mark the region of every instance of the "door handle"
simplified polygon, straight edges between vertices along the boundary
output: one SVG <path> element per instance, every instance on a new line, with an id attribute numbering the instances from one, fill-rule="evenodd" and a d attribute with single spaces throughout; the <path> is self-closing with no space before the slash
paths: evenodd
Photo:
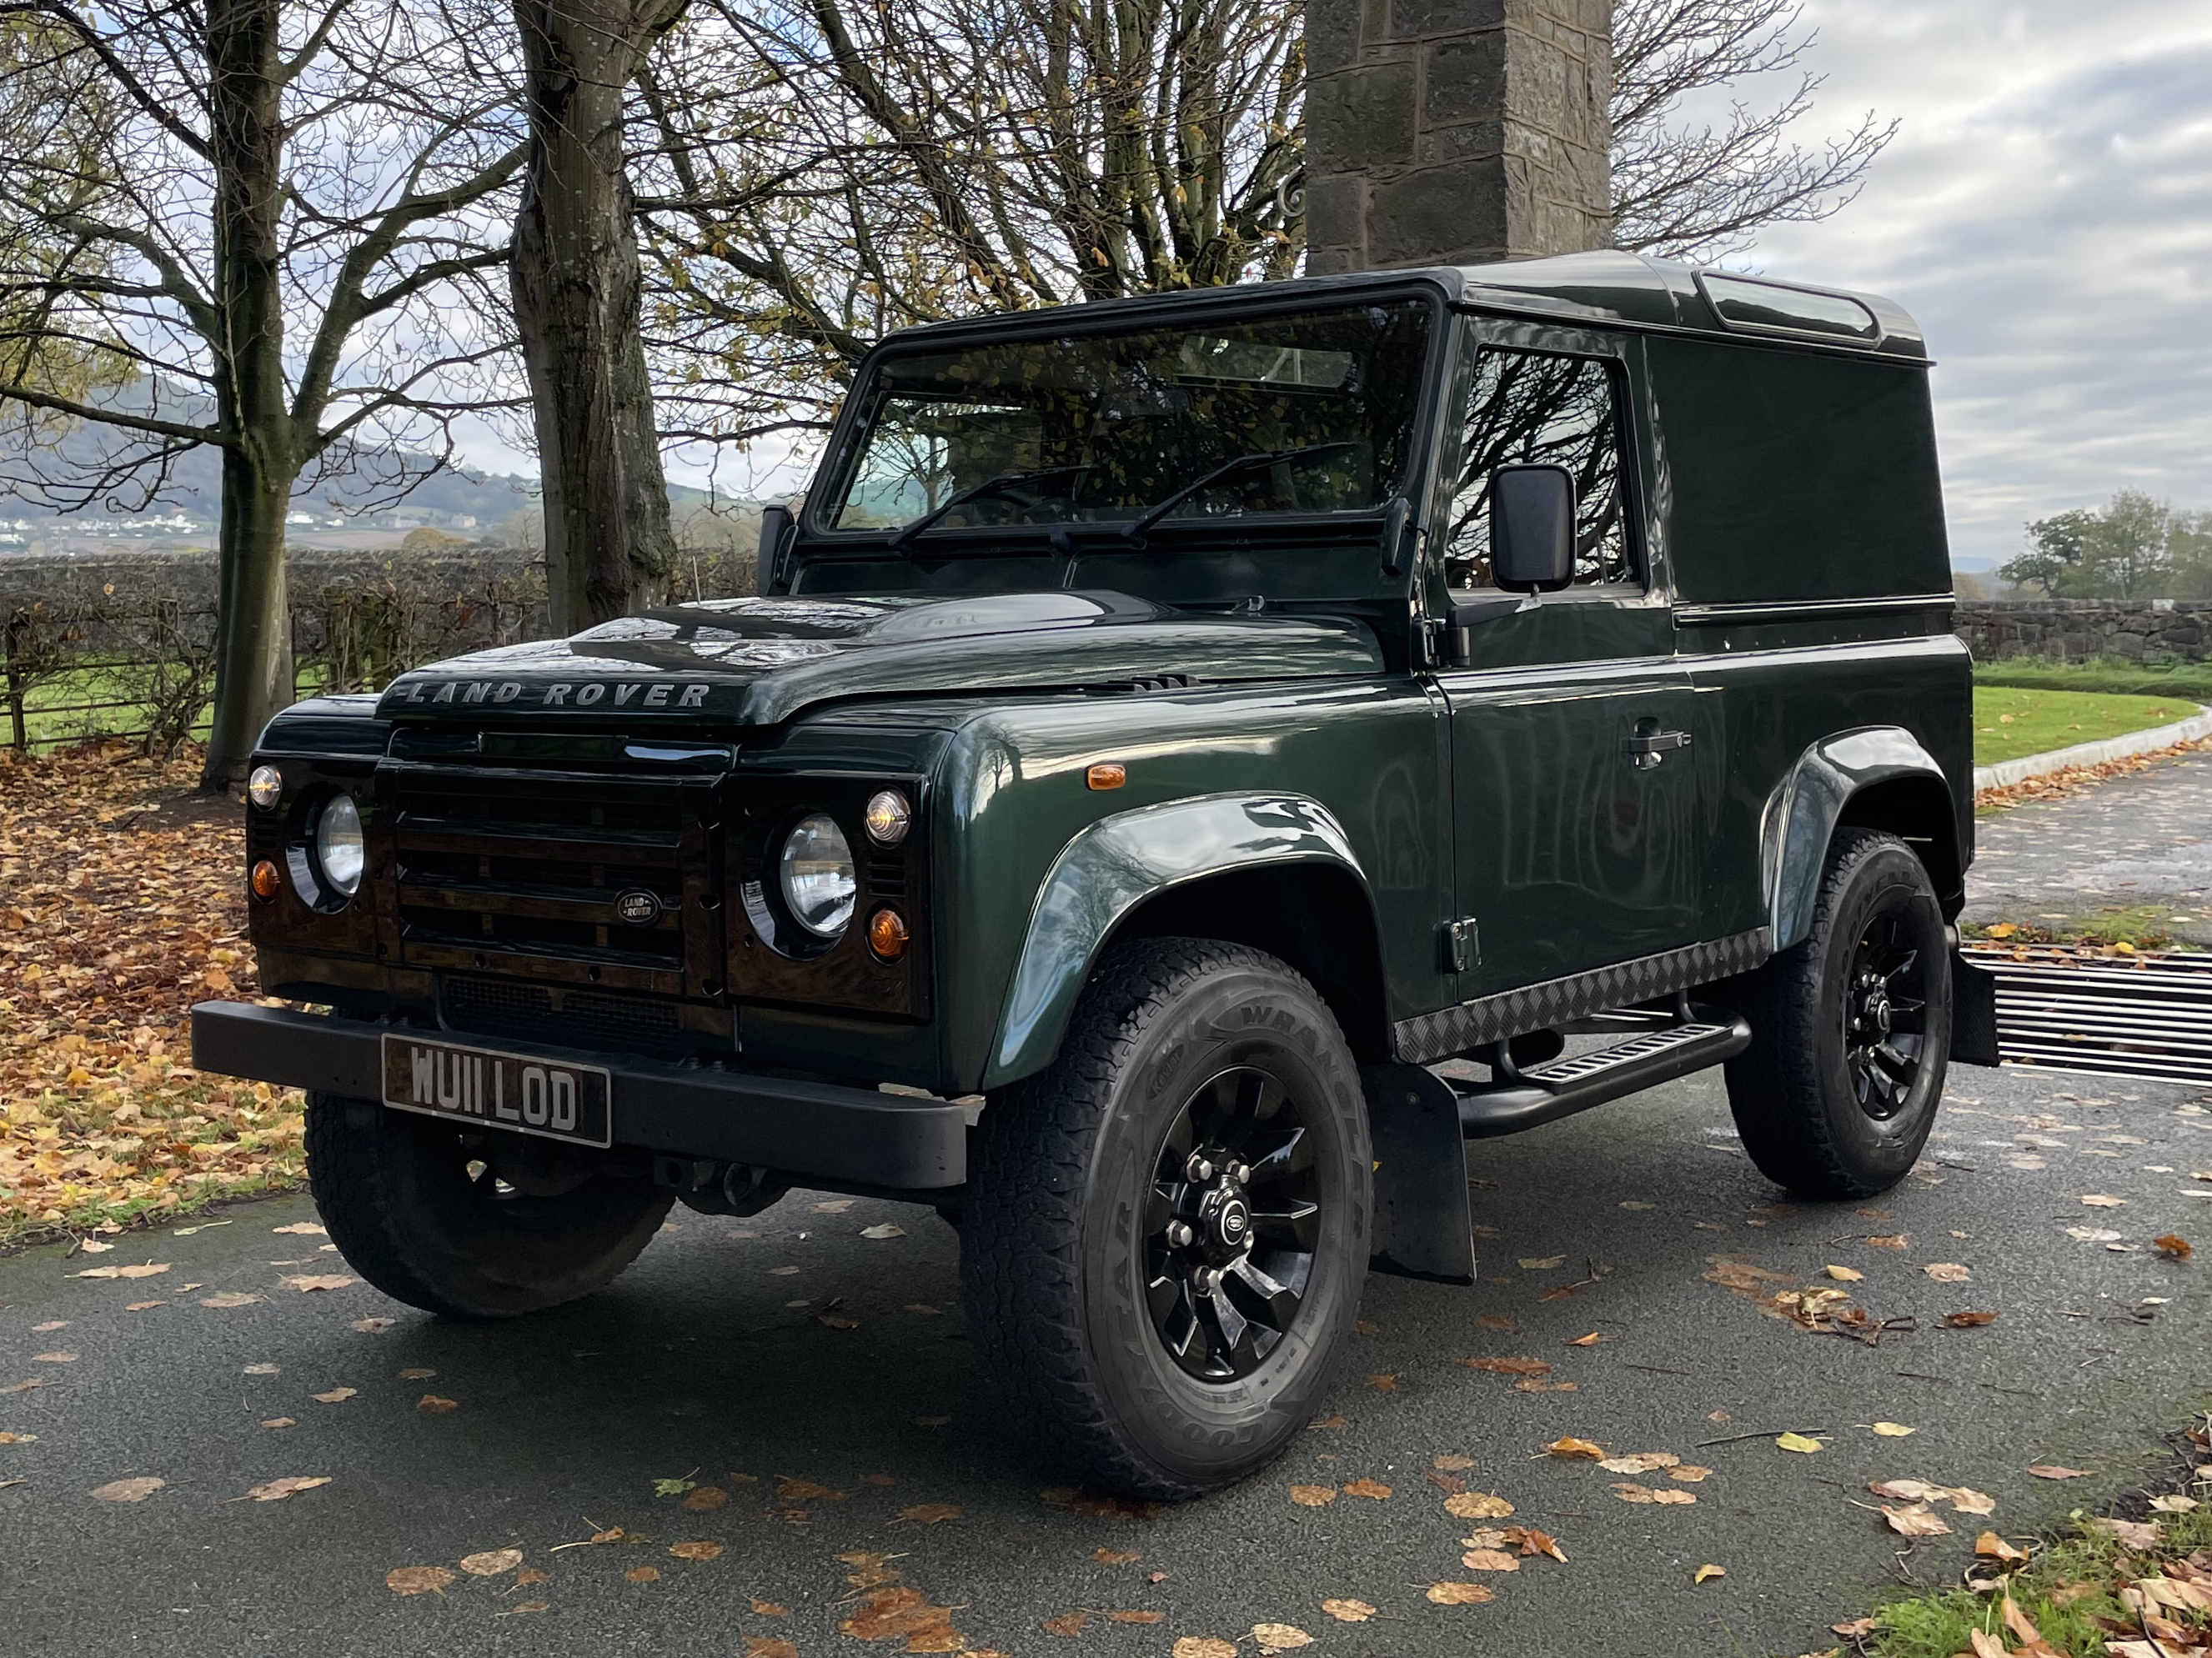
<path id="1" fill-rule="evenodd" d="M 1662 764 L 1666 752 L 1685 749 L 1690 745 L 1691 735 L 1688 732 L 1672 730 L 1640 731 L 1623 739 L 1622 750 L 1638 769 L 1652 769 Z"/>

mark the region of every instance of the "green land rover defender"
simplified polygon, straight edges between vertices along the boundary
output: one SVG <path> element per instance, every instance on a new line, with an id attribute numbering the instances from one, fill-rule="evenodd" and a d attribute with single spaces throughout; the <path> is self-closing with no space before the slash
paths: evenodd
<path id="1" fill-rule="evenodd" d="M 890 337 L 862 364 L 802 508 L 766 514 L 756 597 L 653 609 L 566 639 L 486 651 L 286 711 L 263 734 L 246 812 L 252 929 L 264 992 L 328 1011 L 210 1002 L 194 1013 L 199 1066 L 306 1088 L 312 1191 L 345 1260 L 390 1296 L 456 1319 L 518 1315 L 600 1289 L 641 1251 L 674 1204 L 750 1215 L 797 1187 L 927 1203 L 957 1227 L 973 1344 L 1013 1422 L 1097 1485 L 1170 1497 L 1224 1485 L 1275 1457 L 1316 1410 L 1372 1269 L 1463 1284 L 1474 1276 L 1466 1148 L 1716 1065 L 1756 1166 L 1808 1199 L 1863 1199 L 1899 1181 L 1929 1134 L 1948 1060 L 1996 1062 L 1991 982 L 1954 951 L 1972 835 L 1968 654 L 1947 628 L 1952 599 L 1923 339 L 1885 300 L 1601 254 L 1186 293 L 921 328 Z"/>

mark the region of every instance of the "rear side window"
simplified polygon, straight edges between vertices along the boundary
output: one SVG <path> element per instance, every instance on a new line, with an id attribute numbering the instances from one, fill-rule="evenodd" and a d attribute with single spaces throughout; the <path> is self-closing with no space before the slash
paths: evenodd
<path id="1" fill-rule="evenodd" d="M 1578 507 L 1575 586 L 1632 582 L 1636 578 L 1626 530 L 1623 432 L 1617 370 L 1605 359 L 1486 347 L 1478 355 L 1465 428 L 1460 476 L 1451 507 L 1444 550 L 1447 582 L 1456 588 L 1491 586 L 1489 481 L 1493 470 L 1503 465 L 1527 462 L 1565 466 L 1575 479 Z"/>

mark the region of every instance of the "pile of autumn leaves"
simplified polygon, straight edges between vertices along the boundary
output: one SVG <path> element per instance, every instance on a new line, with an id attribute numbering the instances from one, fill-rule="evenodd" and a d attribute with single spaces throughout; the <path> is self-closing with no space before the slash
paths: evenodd
<path id="1" fill-rule="evenodd" d="M 197 767 L 189 756 L 165 763 L 110 745 L 25 759 L 0 751 L 0 1241 L 46 1233 L 111 1231 L 140 1214 L 166 1215 L 211 1196 L 260 1191 L 295 1182 L 301 1174 L 300 1099 L 296 1093 L 197 1073 L 189 1068 L 188 1008 L 198 999 L 252 993 L 252 965 L 246 944 L 236 808 L 187 809 Z"/>

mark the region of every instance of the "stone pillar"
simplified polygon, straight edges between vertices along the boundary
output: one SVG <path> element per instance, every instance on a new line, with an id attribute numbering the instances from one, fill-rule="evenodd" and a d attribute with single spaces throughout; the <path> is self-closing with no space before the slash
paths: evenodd
<path id="1" fill-rule="evenodd" d="M 1611 0 L 1306 0 L 1308 272 L 1492 262 L 1607 246 L 1610 230 L 1609 121 Z"/>

